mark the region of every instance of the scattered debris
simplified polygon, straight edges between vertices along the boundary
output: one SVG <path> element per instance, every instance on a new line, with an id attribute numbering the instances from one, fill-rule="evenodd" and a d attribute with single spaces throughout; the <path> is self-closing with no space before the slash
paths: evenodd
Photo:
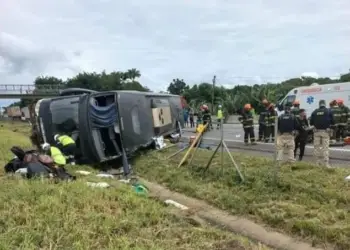
<path id="1" fill-rule="evenodd" d="M 158 136 L 160 137 L 154 137 L 153 139 L 155 143 L 155 148 L 158 150 L 163 148 L 167 145 L 164 143 L 164 137 L 162 136 Z"/>
<path id="2" fill-rule="evenodd" d="M 100 182 L 96 183 L 92 182 L 87 182 L 87 185 L 91 187 L 95 187 L 106 188 L 110 187 L 110 184 L 109 184 L 105 182 Z"/>
<path id="3" fill-rule="evenodd" d="M 105 178 L 113 178 L 115 177 L 111 174 L 108 174 L 103 173 L 95 175 L 98 177 Z"/>
<path id="4" fill-rule="evenodd" d="M 81 170 L 77 170 L 76 173 L 82 175 L 90 175 L 91 173 L 92 172 Z"/>
<path id="5" fill-rule="evenodd" d="M 175 206 L 176 207 L 182 210 L 186 210 L 190 209 L 188 207 L 181 204 L 175 201 L 168 199 L 164 201 L 166 204 Z"/>

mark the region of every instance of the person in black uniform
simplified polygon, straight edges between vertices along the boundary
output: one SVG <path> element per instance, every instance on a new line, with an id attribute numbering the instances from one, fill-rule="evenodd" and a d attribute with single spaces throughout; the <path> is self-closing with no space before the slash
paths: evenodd
<path id="1" fill-rule="evenodd" d="M 288 162 L 291 162 L 290 163 L 295 161 L 294 154 L 295 144 L 294 137 L 294 133 L 297 129 L 298 128 L 297 121 L 295 117 L 291 112 L 290 110 L 290 106 L 286 105 L 285 108 L 285 113 L 278 117 L 278 124 L 277 147 L 277 161 L 279 162 L 283 161 L 284 152 L 285 148 L 288 152 Z"/>
<path id="2" fill-rule="evenodd" d="M 314 127 L 314 154 L 317 165 L 322 165 L 328 168 L 331 167 L 329 163 L 329 153 L 330 135 L 330 131 L 331 127 L 335 125 L 333 113 L 329 110 L 331 109 L 327 109 L 325 100 L 319 100 L 319 108 L 313 111 L 311 115 L 310 121 L 310 125 Z"/>
<path id="3" fill-rule="evenodd" d="M 263 106 L 264 106 L 264 110 L 260 113 L 259 118 L 259 126 L 258 137 L 258 141 L 263 141 L 266 133 L 266 122 L 268 113 L 267 108 L 267 107 L 269 104 L 269 103 L 265 98 L 262 102 Z"/>
<path id="4" fill-rule="evenodd" d="M 251 108 L 251 104 L 245 104 L 244 109 L 242 112 L 240 118 L 239 116 L 239 121 L 242 123 L 244 131 L 244 139 L 245 145 L 249 145 L 249 140 L 250 138 L 251 145 L 256 145 L 255 139 L 254 128 L 254 118 L 251 112 L 252 106 Z"/>
<path id="5" fill-rule="evenodd" d="M 295 138 L 295 145 L 294 156 L 296 159 L 296 156 L 298 148 L 299 148 L 299 161 L 301 161 L 304 155 L 306 143 L 307 143 L 308 134 L 310 129 L 308 120 L 307 119 L 305 109 L 301 109 L 300 108 L 298 117 L 295 118 L 298 120 L 297 134 Z"/>

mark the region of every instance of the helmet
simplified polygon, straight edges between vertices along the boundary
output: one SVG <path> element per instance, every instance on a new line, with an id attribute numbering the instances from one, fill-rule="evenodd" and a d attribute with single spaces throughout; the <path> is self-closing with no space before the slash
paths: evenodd
<path id="1" fill-rule="evenodd" d="M 222 105 L 218 105 L 218 108 L 222 108 Z"/>
<path id="2" fill-rule="evenodd" d="M 300 102 L 297 100 L 296 99 L 293 103 L 293 105 L 300 105 Z"/>
<path id="3" fill-rule="evenodd" d="M 249 110 L 247 109 L 251 109 L 251 104 L 245 104 L 244 107 L 244 109 Z"/>
<path id="4" fill-rule="evenodd" d="M 336 100 L 332 100 L 330 103 L 330 106 L 334 106 L 337 105 L 337 101 Z"/>
<path id="5" fill-rule="evenodd" d="M 54 137 L 54 140 L 57 141 L 58 141 L 58 139 L 60 135 L 58 134 L 57 133 Z"/>
<path id="6" fill-rule="evenodd" d="M 338 104 L 343 104 L 345 102 L 341 99 L 338 99 L 336 100 Z"/>
<path id="7" fill-rule="evenodd" d="M 46 151 L 50 149 L 50 144 L 49 143 L 45 143 L 41 145 L 42 150 Z"/>

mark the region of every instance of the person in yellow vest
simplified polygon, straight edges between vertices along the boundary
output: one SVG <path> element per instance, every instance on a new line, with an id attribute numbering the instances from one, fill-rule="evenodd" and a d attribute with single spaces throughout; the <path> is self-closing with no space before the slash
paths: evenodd
<path id="1" fill-rule="evenodd" d="M 54 163 L 58 166 L 62 166 L 66 165 L 66 159 L 65 157 L 60 150 L 56 147 L 49 145 L 51 144 L 45 143 L 41 145 L 42 150 L 53 159 Z"/>
<path id="2" fill-rule="evenodd" d="M 73 165 L 75 165 L 75 161 L 74 158 L 76 150 L 76 144 L 75 142 L 70 136 L 66 135 L 62 135 L 56 134 L 54 137 L 55 142 L 56 140 L 57 146 L 69 160 L 69 163 Z"/>
<path id="3" fill-rule="evenodd" d="M 217 123 L 217 129 L 219 129 L 221 124 L 221 121 L 223 118 L 222 106 L 220 104 L 218 107 L 217 118 L 218 125 Z"/>

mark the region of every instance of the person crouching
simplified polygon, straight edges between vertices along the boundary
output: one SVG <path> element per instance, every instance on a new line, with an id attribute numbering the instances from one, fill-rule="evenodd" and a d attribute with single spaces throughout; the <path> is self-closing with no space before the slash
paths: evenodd
<path id="1" fill-rule="evenodd" d="M 66 165 L 66 159 L 64 155 L 62 153 L 59 148 L 49 145 L 51 144 L 45 143 L 41 145 L 42 150 L 53 159 L 54 163 L 58 166 L 62 166 Z"/>
<path id="2" fill-rule="evenodd" d="M 68 159 L 68 163 L 72 164 L 70 165 L 75 165 L 75 160 L 76 144 L 75 142 L 70 136 L 66 135 L 61 135 L 57 134 L 54 136 L 54 140 L 56 141 L 58 147 Z"/>

